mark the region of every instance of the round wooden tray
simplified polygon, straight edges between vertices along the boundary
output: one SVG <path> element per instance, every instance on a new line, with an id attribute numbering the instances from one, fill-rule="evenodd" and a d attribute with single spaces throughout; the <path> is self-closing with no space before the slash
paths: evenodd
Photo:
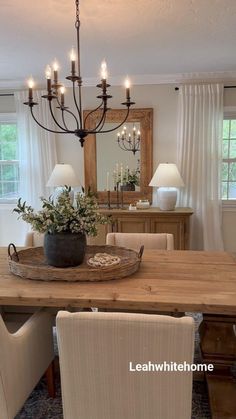
<path id="1" fill-rule="evenodd" d="M 133 250 L 114 246 L 87 246 L 85 258 L 82 264 L 76 267 L 62 268 L 57 268 L 47 264 L 44 256 L 43 247 L 37 247 L 21 250 L 17 252 L 14 245 L 14 253 L 10 255 L 10 247 L 12 243 L 9 247 L 9 266 L 12 273 L 21 277 L 36 280 L 53 281 L 102 281 L 122 278 L 130 275 L 138 270 L 139 268 L 143 251 L 143 247 L 141 248 L 139 253 Z M 107 253 L 119 256 L 121 260 L 119 264 L 112 266 L 95 268 L 88 265 L 86 261 L 97 253 Z"/>

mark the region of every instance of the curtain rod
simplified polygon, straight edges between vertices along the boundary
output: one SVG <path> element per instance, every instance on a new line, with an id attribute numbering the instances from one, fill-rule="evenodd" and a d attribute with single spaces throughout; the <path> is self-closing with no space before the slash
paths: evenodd
<path id="1" fill-rule="evenodd" d="M 0 97 L 13 96 L 15 95 L 12 93 L 2 93 L 1 95 L 0 93 Z"/>
<path id="2" fill-rule="evenodd" d="M 230 86 L 224 86 L 224 89 L 236 88 L 236 86 L 234 85 Z M 179 87 L 175 87 L 175 91 L 178 91 L 179 89 Z"/>

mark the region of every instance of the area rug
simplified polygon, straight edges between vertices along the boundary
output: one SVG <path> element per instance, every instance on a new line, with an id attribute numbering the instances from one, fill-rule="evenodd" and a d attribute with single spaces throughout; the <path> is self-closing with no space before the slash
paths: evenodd
<path id="1" fill-rule="evenodd" d="M 56 397 L 54 400 L 48 396 L 46 385 L 44 379 L 42 379 L 30 396 L 19 414 L 17 415 L 15 419 L 63 419 L 61 393 L 60 382 L 59 376 L 56 379 Z M 192 419 L 210 419 L 211 417 L 210 413 L 206 386 L 204 382 L 193 382 L 193 389 L 192 414 Z M 195 337 L 195 348 L 194 363 L 201 363 L 201 357 L 199 343 L 198 327 L 202 319 L 201 313 L 187 313 L 185 314 L 194 317 L 196 330 Z M 58 354 L 55 328 L 54 331 L 54 339 L 55 353 Z"/>

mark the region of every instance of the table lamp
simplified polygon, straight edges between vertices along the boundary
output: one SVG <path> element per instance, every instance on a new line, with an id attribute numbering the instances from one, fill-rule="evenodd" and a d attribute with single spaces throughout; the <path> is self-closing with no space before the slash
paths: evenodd
<path id="1" fill-rule="evenodd" d="M 56 200 L 63 190 L 63 187 L 66 185 L 72 187 L 81 185 L 80 184 L 80 182 L 75 173 L 74 170 L 70 164 L 56 164 L 46 185 L 48 187 L 56 187 L 55 192 L 53 195 L 54 200 L 55 198 Z M 73 201 L 74 197 L 74 192 L 75 191 L 71 190 L 71 201 Z"/>
<path id="2" fill-rule="evenodd" d="M 157 168 L 149 185 L 153 187 L 158 187 L 158 200 L 160 209 L 166 211 L 170 211 L 175 209 L 176 202 L 177 198 L 177 189 L 175 188 L 183 187 L 184 183 L 177 168 L 176 164 L 170 163 L 161 163 Z"/>

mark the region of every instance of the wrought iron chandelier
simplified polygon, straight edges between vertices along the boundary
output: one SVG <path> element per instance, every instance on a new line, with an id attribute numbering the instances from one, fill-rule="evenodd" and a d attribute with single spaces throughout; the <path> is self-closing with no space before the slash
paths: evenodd
<path id="1" fill-rule="evenodd" d="M 140 150 L 140 146 L 141 134 L 139 130 L 137 132 L 135 125 L 133 125 L 132 135 L 130 132 L 128 135 L 126 126 L 125 125 L 121 133 L 119 131 L 117 135 L 117 140 L 119 147 L 123 150 L 132 152 L 135 155 L 136 152 Z"/>
<path id="2" fill-rule="evenodd" d="M 66 77 L 72 84 L 74 107 L 75 110 L 71 111 L 69 107 L 65 106 L 65 88 L 58 80 L 58 63 L 55 61 L 53 65 L 53 81 L 52 78 L 52 69 L 48 65 L 45 73 L 47 81 L 47 93 L 41 97 L 48 101 L 49 109 L 52 121 L 58 127 L 55 130 L 45 126 L 42 122 L 38 121 L 34 113 L 34 106 L 39 104 L 33 100 L 33 92 L 34 82 L 32 78 L 28 82 L 29 91 L 28 100 L 24 104 L 29 106 L 32 117 L 37 124 L 46 131 L 61 134 L 73 134 L 78 137 L 82 147 L 86 138 L 89 134 L 106 133 L 116 130 L 127 120 L 129 113 L 130 106 L 136 103 L 131 101 L 130 94 L 130 84 L 128 78 L 125 83 L 126 91 L 126 100 L 121 104 L 127 107 L 127 112 L 123 121 L 115 127 L 111 129 L 103 129 L 106 120 L 107 112 L 109 111 L 108 104 L 108 99 L 113 97 L 106 91 L 110 86 L 107 82 L 107 67 L 104 61 L 101 66 L 101 83 L 96 86 L 102 91 L 97 97 L 100 101 L 100 104 L 88 114 L 84 120 L 83 119 L 82 93 L 81 92 L 82 84 L 80 55 L 80 23 L 79 0 L 75 0 L 76 12 L 76 17 L 75 26 L 77 37 L 77 72 L 76 69 L 76 54 L 73 48 L 70 55 L 71 63 L 71 75 Z M 88 116 L 97 110 L 101 111 L 100 119 L 93 129 L 86 129 L 86 123 Z M 56 103 L 57 107 L 61 112 L 61 119 L 57 120 L 54 110 L 53 101 Z M 74 127 L 68 126 L 67 115 L 71 115 L 74 122 Z"/>

